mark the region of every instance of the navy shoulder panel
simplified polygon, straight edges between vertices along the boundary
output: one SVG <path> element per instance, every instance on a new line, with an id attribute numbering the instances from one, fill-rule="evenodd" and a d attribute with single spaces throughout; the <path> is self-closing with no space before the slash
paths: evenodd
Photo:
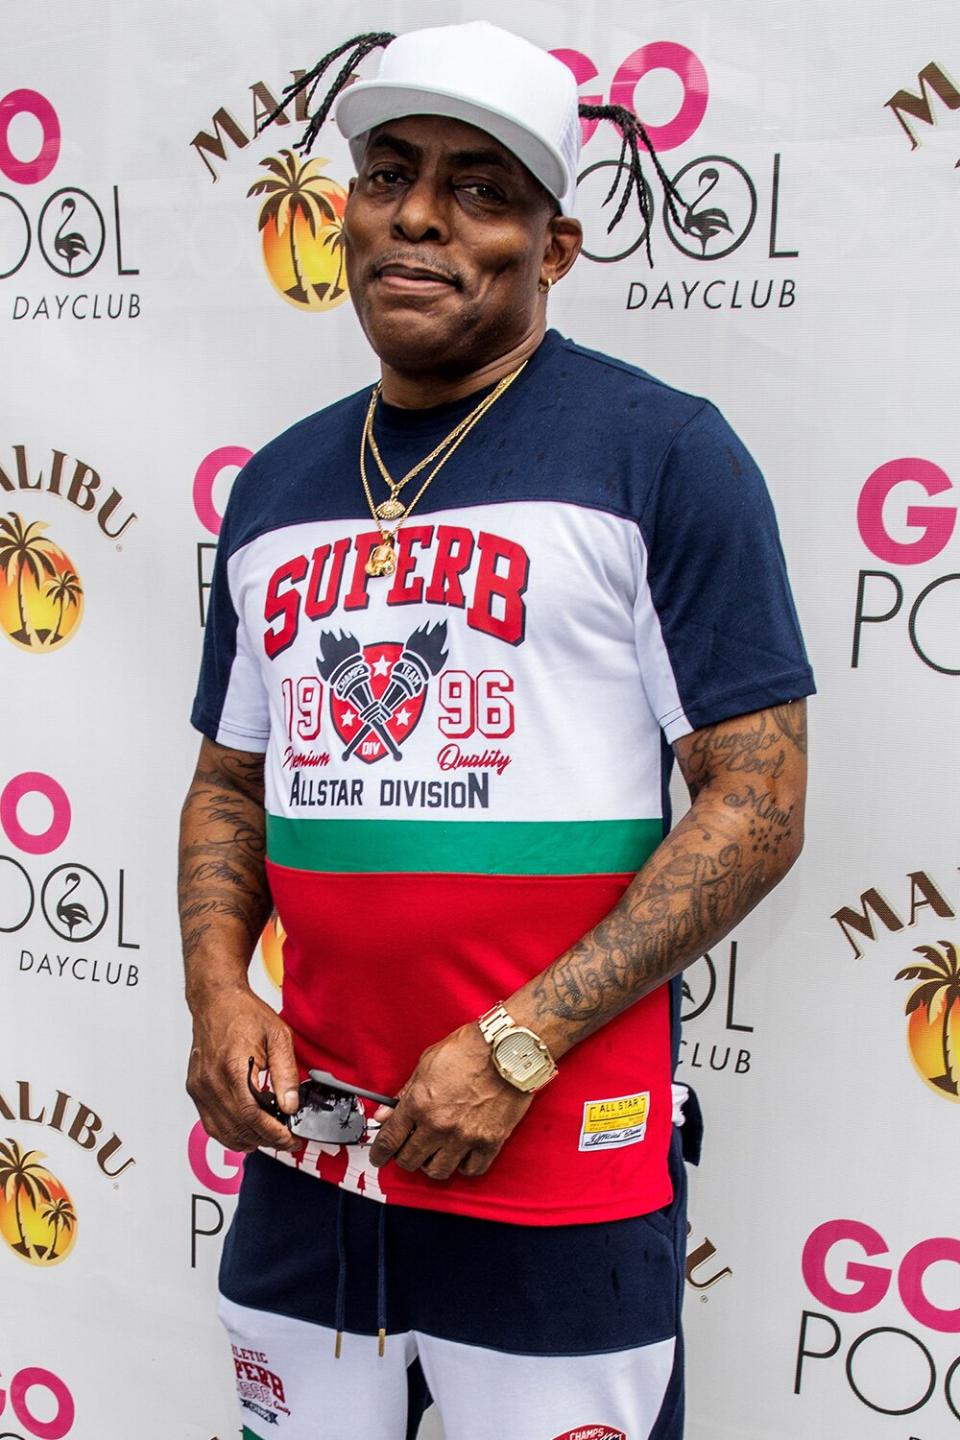
<path id="1" fill-rule="evenodd" d="M 224 522 L 229 555 L 263 532 L 335 512 L 336 501 L 325 482 L 329 475 L 358 475 L 357 451 L 359 437 L 370 392 L 367 387 L 293 424 L 261 448 L 244 467 L 233 484 Z M 356 491 L 362 501 L 359 479 L 355 480 Z"/>
<path id="2" fill-rule="evenodd" d="M 636 520 L 640 519 L 671 444 L 707 402 L 663 383 L 634 366 L 577 345 L 551 330 L 523 373 L 469 435 L 418 504 L 419 514 L 459 507 L 529 501 L 571 503 Z M 370 520 L 359 477 L 359 441 L 370 392 L 367 387 L 291 426 L 257 453 L 236 479 L 224 523 L 225 546 L 230 554 L 265 531 L 314 519 Z M 380 446 L 392 474 L 400 475 L 417 462 L 456 421 L 449 407 L 438 407 L 433 425 L 428 411 L 405 418 L 391 407 Z"/>

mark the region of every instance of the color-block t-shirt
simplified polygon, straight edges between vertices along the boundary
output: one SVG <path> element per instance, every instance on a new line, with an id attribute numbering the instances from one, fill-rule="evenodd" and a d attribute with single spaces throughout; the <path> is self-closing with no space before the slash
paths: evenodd
<path id="1" fill-rule="evenodd" d="M 360 484 L 358 454 L 369 389 L 299 422 L 253 457 L 235 482 L 220 539 L 193 724 L 220 745 L 265 754 L 267 867 L 285 938 L 283 1006 L 303 1068 L 321 1067 L 365 1088 L 396 1094 L 425 1048 L 503 999 L 558 957 L 611 909 L 667 829 L 671 743 L 695 729 L 813 691 L 768 494 L 755 464 L 714 406 L 550 332 L 522 373 L 447 462 L 400 532 L 396 574 L 372 579 L 364 565 L 378 539 Z M 437 1182 L 390 1164 L 375 1172 L 362 1149 L 312 1146 L 299 1162 L 324 1178 L 387 1201 L 533 1225 L 588 1222 L 649 1212 L 671 1199 L 667 1162 L 678 1023 L 676 984 L 662 986 L 570 1051 L 485 1176 Z M 376 436 L 390 473 L 401 477 L 476 404 L 477 398 L 420 412 L 379 405 Z"/>

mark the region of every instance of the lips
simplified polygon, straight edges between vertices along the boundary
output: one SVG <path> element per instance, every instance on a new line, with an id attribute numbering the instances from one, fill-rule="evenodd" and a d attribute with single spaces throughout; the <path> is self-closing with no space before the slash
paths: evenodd
<path id="1" fill-rule="evenodd" d="M 389 289 L 409 294 L 424 294 L 455 289 L 459 289 L 457 282 L 449 275 L 430 267 L 392 262 L 377 268 L 375 277 Z"/>

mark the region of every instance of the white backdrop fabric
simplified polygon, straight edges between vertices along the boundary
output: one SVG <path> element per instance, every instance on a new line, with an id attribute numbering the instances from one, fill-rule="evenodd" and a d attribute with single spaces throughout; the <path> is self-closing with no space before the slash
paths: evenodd
<path id="1" fill-rule="evenodd" d="M 182 1086 L 190 1027 L 182 998 L 174 890 L 176 822 L 198 742 L 188 724 L 216 526 L 238 463 L 285 426 L 375 378 L 375 365 L 341 285 L 336 221 L 319 235 L 257 224 L 264 196 L 247 193 L 300 130 L 293 122 L 252 140 L 253 124 L 291 76 L 354 31 L 490 18 L 565 56 L 587 95 L 630 102 L 653 131 L 696 223 L 671 232 L 657 205 L 650 270 L 632 216 L 608 238 L 600 206 L 619 148 L 608 126 L 594 130 L 583 149 L 581 205 L 589 252 L 550 297 L 550 321 L 564 333 L 717 402 L 759 460 L 773 493 L 820 694 L 811 707 L 811 793 L 806 854 L 786 882 L 726 943 L 690 970 L 681 1078 L 698 1088 L 708 1125 L 702 1167 L 692 1178 L 687 1330 L 690 1440 L 945 1440 L 960 1433 L 960 1231 L 957 1220 L 960 1024 L 957 734 L 960 639 L 956 365 L 960 19 L 950 0 L 693 2 L 384 0 L 363 12 L 344 0 L 5 1 L 0 30 L 0 998 L 0 1435 L 83 1440 L 224 1440 L 238 1431 L 230 1357 L 214 1315 L 215 1267 L 237 1184 L 237 1160 L 203 1139 Z M 335 214 L 352 171 L 346 145 L 328 124 L 311 175 Z M 258 990 L 276 1002 L 277 948 L 269 936 L 251 969 Z"/>

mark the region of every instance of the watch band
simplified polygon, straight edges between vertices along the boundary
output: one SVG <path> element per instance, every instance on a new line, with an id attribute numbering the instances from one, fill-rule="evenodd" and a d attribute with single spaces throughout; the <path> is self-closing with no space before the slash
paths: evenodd
<path id="1" fill-rule="evenodd" d="M 485 1040 L 491 1044 L 507 1029 L 516 1028 L 516 1024 L 505 1008 L 502 1002 L 498 1003 L 481 1016 L 477 1022 Z"/>

